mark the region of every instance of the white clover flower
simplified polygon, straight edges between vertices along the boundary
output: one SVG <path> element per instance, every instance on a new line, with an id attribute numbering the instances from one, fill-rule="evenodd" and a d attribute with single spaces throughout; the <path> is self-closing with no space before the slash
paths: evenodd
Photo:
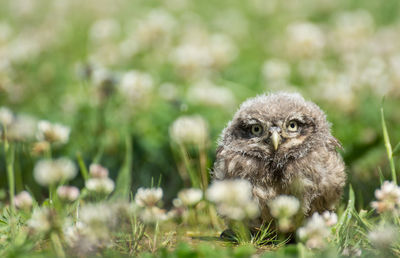
<path id="1" fill-rule="evenodd" d="M 337 106 L 346 111 L 354 110 L 355 106 L 357 102 L 356 99 L 357 97 L 353 88 L 354 82 L 350 76 L 344 73 L 337 73 L 333 71 L 324 71 L 318 75 L 318 79 L 316 87 L 314 87 L 314 90 L 316 97 L 322 98 L 327 101 L 338 105 Z"/>
<path id="2" fill-rule="evenodd" d="M 262 73 L 266 81 L 269 82 L 284 81 L 288 79 L 291 73 L 291 69 L 289 64 L 286 61 L 278 59 L 271 59 L 266 61 L 265 61 L 262 67 Z"/>
<path id="3" fill-rule="evenodd" d="M 188 99 L 195 103 L 201 104 L 209 106 L 214 106 L 221 107 L 229 109 L 233 107 L 236 101 L 232 91 L 229 88 L 215 85 L 211 82 L 206 80 L 204 80 L 195 84 L 189 88 L 187 95 L 188 95 Z"/>
<path id="4" fill-rule="evenodd" d="M 311 218 L 307 221 L 306 225 L 298 229 L 297 233 L 301 241 L 305 242 L 306 246 L 311 249 L 321 249 L 325 248 L 326 244 L 326 239 L 330 234 L 330 230 L 325 221 L 323 217 L 317 213 L 314 213 Z"/>
<path id="5" fill-rule="evenodd" d="M 336 213 L 334 212 L 326 211 L 322 213 L 322 216 L 327 226 L 329 227 L 333 226 L 338 222 L 338 218 Z"/>
<path id="6" fill-rule="evenodd" d="M 98 228 L 104 229 L 104 228 L 111 228 L 115 226 L 117 221 L 117 215 L 116 217 L 113 209 L 112 209 L 110 204 L 104 203 L 98 203 L 96 204 L 88 204 L 82 207 L 79 213 L 79 218 L 81 222 L 93 229 Z"/>
<path id="7" fill-rule="evenodd" d="M 36 119 L 28 115 L 17 115 L 14 120 L 12 124 L 9 126 L 9 130 L 7 132 L 7 137 L 12 140 L 19 141 L 29 141 L 34 139 L 37 131 L 37 123 Z"/>
<path id="8" fill-rule="evenodd" d="M 94 43 L 99 43 L 96 41 L 106 41 L 110 40 L 119 36 L 120 32 L 120 26 L 118 22 L 116 20 L 112 19 L 101 19 L 103 20 L 98 20 L 91 26 L 89 34 L 90 38 Z"/>
<path id="9" fill-rule="evenodd" d="M 160 188 L 139 188 L 135 196 L 135 203 L 141 207 L 151 207 L 156 205 L 161 199 L 163 195 L 163 190 Z"/>
<path id="10" fill-rule="evenodd" d="M 90 226 L 78 220 L 75 224 L 69 222 L 64 224 L 63 228 L 64 238 L 66 242 L 69 247 L 74 249 L 74 251 L 80 254 L 91 254 L 99 248 L 103 248 L 111 245 L 111 241 L 109 236 L 110 232 L 105 223 L 99 226 Z"/>
<path id="11" fill-rule="evenodd" d="M 342 252 L 343 257 L 344 256 L 353 257 L 360 257 L 362 253 L 362 250 L 360 248 L 354 247 L 348 246 L 350 247 L 345 247 Z"/>
<path id="12" fill-rule="evenodd" d="M 163 221 L 167 219 L 168 218 L 166 213 L 165 210 L 159 208 L 155 206 L 147 206 L 139 212 L 139 216 L 142 221 L 147 224 L 153 224 L 159 221 Z"/>
<path id="13" fill-rule="evenodd" d="M 70 160 L 66 158 L 60 158 L 55 160 L 41 160 L 37 162 L 34 168 L 34 177 L 37 183 L 43 186 L 53 185 L 58 183 L 62 181 L 67 181 L 74 178 L 77 173 L 77 169 L 74 163 Z"/>
<path id="14" fill-rule="evenodd" d="M 181 199 L 178 198 L 174 198 L 172 202 L 172 203 L 175 208 L 182 208 L 184 205 Z"/>
<path id="15" fill-rule="evenodd" d="M 119 90 L 123 96 L 130 100 L 134 101 L 138 101 L 147 96 L 151 91 L 153 87 L 153 79 L 149 74 L 133 70 L 126 73 L 122 76 L 121 81 L 119 85 Z"/>
<path id="16" fill-rule="evenodd" d="M 365 10 L 358 10 L 350 12 L 341 12 L 336 15 L 335 20 L 335 26 L 332 34 L 332 46 L 337 49 L 342 51 L 345 50 L 352 50 L 359 47 L 365 43 L 369 39 L 372 34 L 374 30 L 374 22 L 373 18 L 369 12 Z"/>
<path id="17" fill-rule="evenodd" d="M 176 100 L 178 96 L 178 90 L 176 85 L 172 83 L 164 83 L 160 85 L 159 90 L 159 95 L 164 99 L 169 101 Z"/>
<path id="18" fill-rule="evenodd" d="M 13 121 L 14 120 L 14 116 L 12 111 L 6 107 L 0 107 L 0 126 L 8 127 Z"/>
<path id="19" fill-rule="evenodd" d="M 92 192 L 109 195 L 114 189 L 115 187 L 114 181 L 107 177 L 102 177 L 104 178 L 91 178 L 86 181 L 85 185 L 88 190 Z"/>
<path id="20" fill-rule="evenodd" d="M 181 199 L 182 204 L 188 207 L 189 206 L 193 206 L 200 202 L 203 196 L 203 192 L 201 189 L 189 188 L 191 189 L 186 189 L 182 190 L 178 193 L 178 197 L 180 201 Z"/>
<path id="21" fill-rule="evenodd" d="M 76 243 L 80 241 L 81 240 L 81 236 L 87 231 L 87 226 L 83 223 L 80 221 L 75 222 L 77 223 L 71 223 L 71 221 L 66 221 L 63 226 L 63 232 L 64 238 L 68 246 L 72 247 L 76 245 Z M 88 248 L 89 250 L 92 248 Z"/>
<path id="22" fill-rule="evenodd" d="M 44 41 L 42 45 L 37 39 L 32 38 L 31 34 L 24 33 L 20 33 L 18 37 L 15 38 L 8 44 L 7 55 L 11 63 L 22 63 L 35 58 L 41 51 L 43 47 Z M 17 87 L 13 85 L 12 87 Z"/>
<path id="23" fill-rule="evenodd" d="M 12 34 L 12 27 L 7 23 L 3 21 L 1 22 L 0 23 L 0 44 L 4 43 L 9 40 L 9 39 Z"/>
<path id="24" fill-rule="evenodd" d="M 258 204 L 253 200 L 252 195 L 252 186 L 247 180 L 239 179 L 229 180 L 215 181 L 207 190 L 206 195 L 207 199 L 212 202 L 216 203 L 217 210 L 221 215 L 229 218 L 235 220 L 242 220 L 246 218 L 254 219 L 259 215 L 259 211 Z"/>
<path id="25" fill-rule="evenodd" d="M 71 129 L 67 127 L 60 124 L 53 124 L 47 121 L 39 121 L 38 126 L 38 139 L 42 141 L 43 140 L 47 141 L 51 143 L 59 143 L 63 144 L 67 143 L 69 139 L 70 130 Z"/>
<path id="26" fill-rule="evenodd" d="M 215 34 L 210 37 L 210 52 L 213 59 L 213 67 L 218 68 L 223 67 L 230 63 L 236 58 L 238 54 L 238 50 L 231 38 L 226 35 L 222 34 Z"/>
<path id="27" fill-rule="evenodd" d="M 375 192 L 375 196 L 377 199 L 377 201 L 372 202 L 371 205 L 374 208 L 380 213 L 388 211 L 392 212 L 397 211 L 400 205 L 400 187 L 398 186 L 393 182 L 386 181 L 382 184 L 381 188 L 376 190 Z"/>
<path id="28" fill-rule="evenodd" d="M 139 21 L 137 28 L 136 34 L 140 43 L 144 47 L 154 43 L 158 43 L 166 39 L 172 32 L 176 24 L 175 19 L 166 11 L 161 9 L 157 9 L 151 11 L 145 19 Z"/>
<path id="29" fill-rule="evenodd" d="M 171 60 L 180 70 L 189 75 L 198 73 L 203 71 L 209 68 L 213 63 L 213 58 L 207 47 L 203 45 L 191 43 L 187 42 L 189 43 L 184 43 L 178 46 L 171 54 Z"/>
<path id="30" fill-rule="evenodd" d="M 172 140 L 180 144 L 191 144 L 204 145 L 207 140 L 208 136 L 208 126 L 205 120 L 200 116 L 182 116 L 175 120 L 171 126 L 169 130 Z"/>
<path id="31" fill-rule="evenodd" d="M 27 226 L 36 232 L 41 233 L 46 233 L 51 229 L 52 225 L 51 217 L 51 213 L 50 209 L 46 208 L 38 208 L 33 211 L 31 218 L 27 221 Z"/>
<path id="32" fill-rule="evenodd" d="M 112 72 L 102 67 L 94 67 L 92 72 L 91 73 L 91 80 L 92 84 L 96 87 L 96 89 L 100 91 L 103 90 L 105 85 L 113 85 L 114 81 L 115 80 L 113 75 Z"/>
<path id="33" fill-rule="evenodd" d="M 320 54 L 323 49 L 325 45 L 325 38 L 323 33 L 320 28 L 316 25 L 312 23 L 306 22 L 301 23 L 297 23 L 289 25 L 287 29 L 288 36 L 287 43 L 287 47 L 290 54 L 294 56 L 301 57 L 310 57 L 315 56 Z"/>
<path id="34" fill-rule="evenodd" d="M 57 194 L 60 199 L 64 201 L 72 202 L 78 199 L 80 192 L 78 188 L 74 186 L 59 186 L 57 189 Z"/>
<path id="35" fill-rule="evenodd" d="M 398 241 L 399 233 L 399 229 L 394 226 L 391 226 L 387 225 L 385 226 L 381 226 L 372 231 L 368 233 L 368 238 L 372 245 L 380 249 L 385 249 L 389 248 L 394 245 Z"/>
<path id="36" fill-rule="evenodd" d="M 182 73 L 189 76 L 206 74 L 213 69 L 218 69 L 225 66 L 230 63 L 236 58 L 238 50 L 231 39 L 227 35 L 219 34 L 209 35 L 203 31 L 196 28 L 188 28 L 189 33 L 183 37 L 184 41 L 172 52 L 170 58 L 172 62 L 178 69 Z"/>
<path id="37" fill-rule="evenodd" d="M 89 168 L 89 172 L 91 177 L 96 178 L 107 178 L 109 173 L 108 169 L 98 164 L 91 164 Z"/>
<path id="38" fill-rule="evenodd" d="M 20 209 L 29 209 L 32 207 L 33 199 L 31 195 L 27 191 L 23 191 L 21 192 L 15 196 L 14 201 L 16 207 Z"/>
<path id="39" fill-rule="evenodd" d="M 281 195 L 268 202 L 268 206 L 270 210 L 271 215 L 276 218 L 287 218 L 291 217 L 297 213 L 300 207 L 300 203 L 296 197 L 284 195 Z"/>

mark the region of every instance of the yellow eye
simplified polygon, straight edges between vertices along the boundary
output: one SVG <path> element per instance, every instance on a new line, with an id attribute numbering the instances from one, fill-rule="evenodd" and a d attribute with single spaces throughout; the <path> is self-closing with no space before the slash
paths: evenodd
<path id="1" fill-rule="evenodd" d="M 298 130 L 298 125 L 296 121 L 292 120 L 293 121 L 290 121 L 287 127 L 288 131 L 294 132 Z"/>
<path id="2" fill-rule="evenodd" d="M 255 124 L 251 126 L 251 133 L 256 136 L 260 136 L 261 135 L 263 130 L 262 126 L 258 124 Z"/>

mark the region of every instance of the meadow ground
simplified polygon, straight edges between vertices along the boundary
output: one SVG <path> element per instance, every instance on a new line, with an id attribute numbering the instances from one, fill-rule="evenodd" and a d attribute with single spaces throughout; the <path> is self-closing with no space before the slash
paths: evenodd
<path id="1" fill-rule="evenodd" d="M 400 137 L 400 2 L 396 0 L 319 0 L 251 0 L 245 1 L 133 0 L 86 0 L 0 0 L 0 257 L 80 256 L 204 257 L 377 256 L 400 256 L 399 228 L 400 194 L 396 173 L 399 169 Z M 246 183 L 240 181 L 217 187 L 210 182 L 209 173 L 214 160 L 218 136 L 239 106 L 246 98 L 273 91 L 296 91 L 321 106 L 332 125 L 332 133 L 343 145 L 342 155 L 346 164 L 347 182 L 344 195 L 335 213 L 316 214 L 304 221 L 289 241 L 286 229 L 298 212 L 298 200 L 288 198 L 276 200 L 276 220 L 252 235 L 245 226 L 247 221 L 258 214 L 257 209 L 250 209 L 253 200 L 246 197 Z M 237 233 L 230 241 L 220 239 L 219 234 L 229 226 Z M 228 209 L 228 218 L 224 221 L 218 214 Z M 216 198 L 215 191 L 228 198 Z"/>

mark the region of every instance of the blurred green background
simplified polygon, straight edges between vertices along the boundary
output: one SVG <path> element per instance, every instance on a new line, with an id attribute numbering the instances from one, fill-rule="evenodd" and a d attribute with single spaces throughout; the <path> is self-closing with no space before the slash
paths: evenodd
<path id="1" fill-rule="evenodd" d="M 125 137 L 131 136 L 133 147 L 132 191 L 141 186 L 150 186 L 152 178 L 160 178 L 167 200 L 172 198 L 183 185 L 171 147 L 169 127 L 181 115 L 200 115 L 209 123 L 208 168 L 212 166 L 218 136 L 241 102 L 248 98 L 265 92 L 283 90 L 296 91 L 320 105 L 332 123 L 333 134 L 342 142 L 344 149 L 342 153 L 347 166 L 348 178 L 358 196 L 358 207 L 366 206 L 373 197 L 373 190 L 379 186 L 379 168 L 389 179 L 389 169 L 382 137 L 380 118 L 380 106 L 384 107 L 389 132 L 393 146 L 400 138 L 400 2 L 396 0 L 356 0 L 323 0 L 319 1 L 303 0 L 194 1 L 184 0 L 147 1 L 63 0 L 54 1 L 34 0 L 0 0 L 0 106 L 8 107 L 16 113 L 63 124 L 71 128 L 69 143 L 53 149 L 53 157 L 67 156 L 73 158 L 79 151 L 88 165 L 95 159 L 110 170 L 113 179 L 124 161 Z M 18 144 L 16 158 L 17 192 L 29 187 L 38 199 L 46 193 L 33 181 L 32 168 L 41 155 L 31 155 L 35 140 Z M 0 188 L 6 188 L 4 154 L 0 161 Z M 83 179 L 78 177 L 73 183 L 83 187 Z"/>

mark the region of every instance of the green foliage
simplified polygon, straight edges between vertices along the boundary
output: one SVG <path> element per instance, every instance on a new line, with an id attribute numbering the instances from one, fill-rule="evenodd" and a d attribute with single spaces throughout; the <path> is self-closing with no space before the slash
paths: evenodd
<path id="1" fill-rule="evenodd" d="M 0 125 L 0 257 L 125 256 L 160 257 L 249 257 L 257 254 L 263 257 L 335 257 L 359 249 L 363 256 L 380 256 L 400 255 L 400 244 L 395 242 L 389 247 L 377 248 L 368 235 L 381 226 L 400 228 L 399 207 L 387 207 L 385 200 L 379 200 L 375 191 L 389 179 L 396 184 L 400 153 L 399 21 L 400 5 L 399 0 L 349 0 L 327 1 L 301 0 L 296 1 L 262 0 L 235 1 L 143 0 L 94 1 L 0 0 L 0 108 L 7 107 L 12 111 L 13 126 L 6 124 L 8 117 L 1 110 Z M 281 90 L 297 91 L 321 106 L 332 125 L 332 133 L 343 145 L 342 155 L 347 167 L 348 187 L 338 209 L 338 222 L 333 228 L 324 250 L 311 250 L 292 233 L 294 245 L 285 234 L 275 231 L 271 222 L 252 235 L 241 221 L 237 226 L 238 237 L 232 242 L 223 242 L 216 236 L 227 227 L 216 214 L 215 207 L 203 198 L 187 212 L 187 207 L 173 205 L 172 201 L 183 187 L 201 188 L 204 194 L 208 186 L 218 137 L 241 102 L 258 94 Z M 79 170 L 76 177 L 46 186 L 39 185 L 34 176 L 34 168 L 41 159 L 69 158 Z M 178 118 L 200 116 L 207 126 L 201 144 L 178 142 L 171 138 L 171 127 Z M 136 205 L 135 194 L 138 187 L 162 187 L 164 199 L 151 207 L 150 215 L 165 215 L 169 219 L 164 223 L 145 222 L 139 213 L 147 208 Z M 102 208 L 98 215 L 110 215 L 109 224 L 97 221 L 93 227 L 99 231 L 74 233 L 81 240 L 71 246 L 65 229 L 79 229 L 82 209 L 91 205 Z M 39 137 L 37 129 L 38 119 L 63 124 L 71 130 L 67 141 L 62 143 Z M 107 168 L 110 192 L 97 192 L 86 185 L 89 179 L 99 179 L 87 169 L 95 163 Z M 57 195 L 57 187 L 73 185 L 80 189 L 79 197 L 73 201 L 63 200 Z M 15 198 L 24 189 L 32 196 L 32 208 L 15 207 Z M 37 234 L 30 222 L 37 210 L 50 227 Z M 24 115 L 34 120 L 34 127 L 13 125 Z M 85 241 L 91 237 L 98 239 L 95 246 Z M 132 71 L 142 75 L 129 80 Z M 91 250 L 83 250 L 79 244 L 90 246 Z M 372 209 L 370 201 L 381 201 Z M 194 133 L 198 128 L 193 127 L 187 130 Z M 22 139 L 15 136 L 16 132 L 23 135 Z M 124 89 L 124 78 L 128 86 Z"/>

